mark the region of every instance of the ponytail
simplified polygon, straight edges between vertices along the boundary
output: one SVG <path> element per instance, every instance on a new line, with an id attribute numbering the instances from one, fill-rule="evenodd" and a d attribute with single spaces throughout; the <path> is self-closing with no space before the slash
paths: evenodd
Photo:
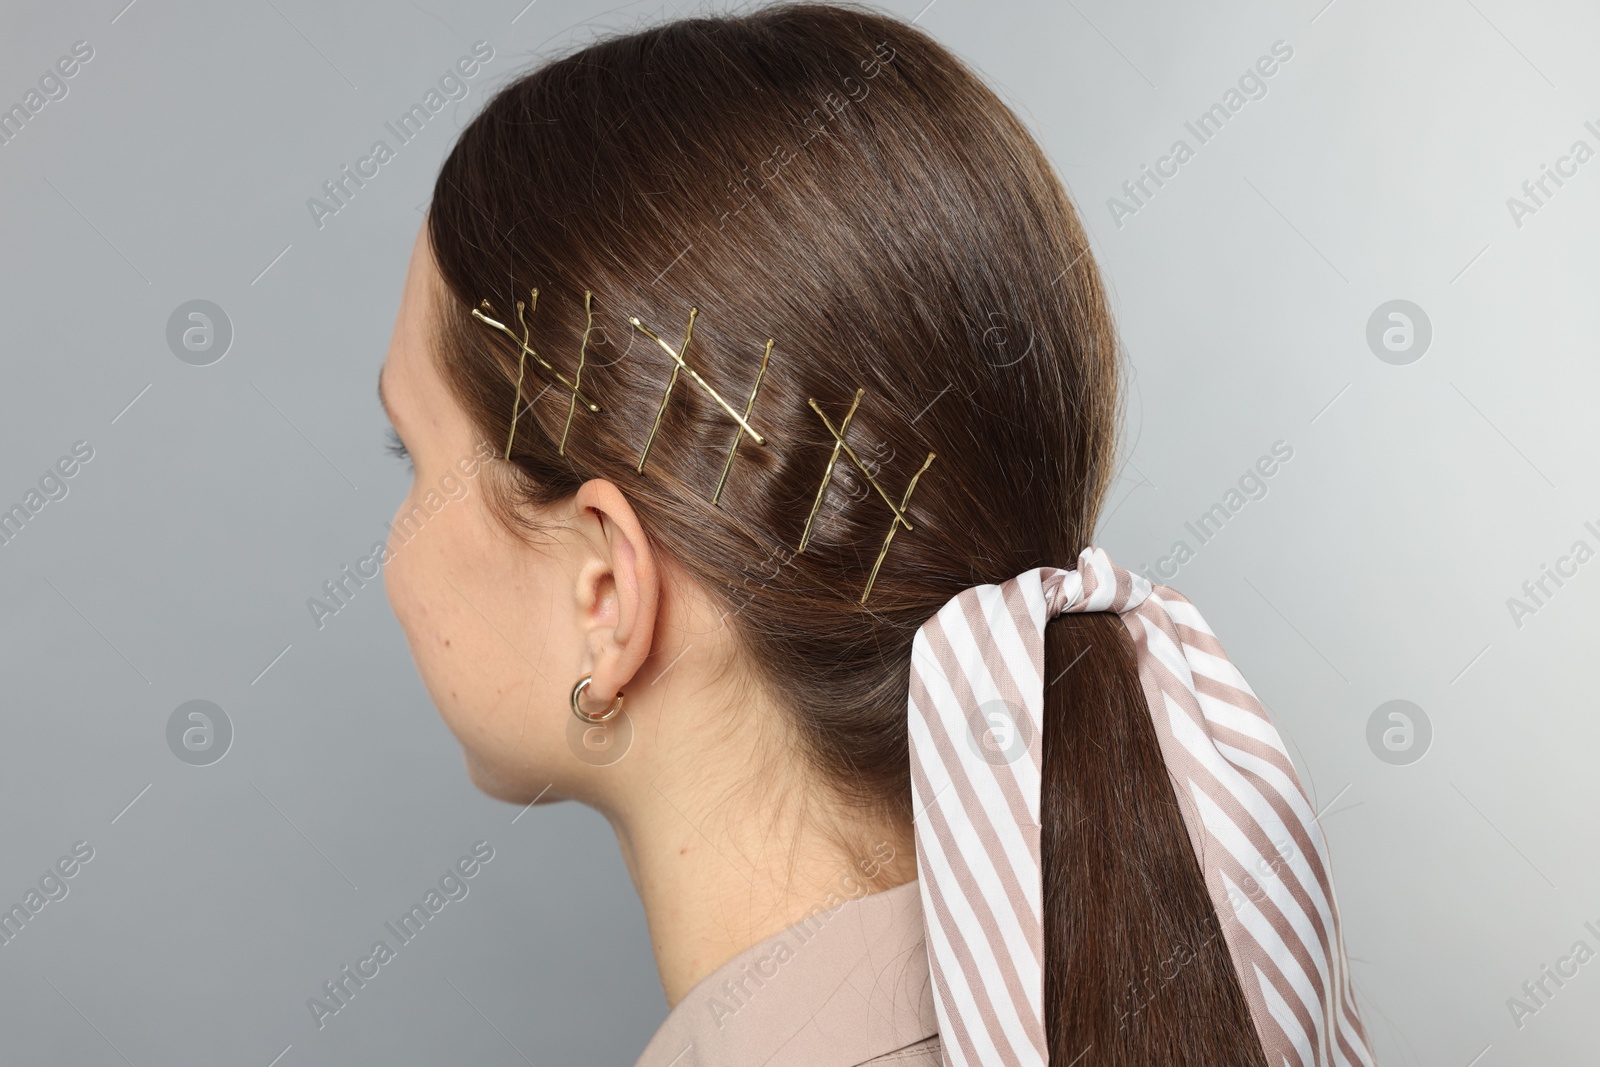
<path id="1" fill-rule="evenodd" d="M 1052 1065 L 1228 1067 L 1269 1067 L 1177 803 L 1135 665 L 1135 650 L 1123 623 L 1112 614 L 1059 615 L 1046 626 L 1041 849 L 1045 936 L 1044 999 L 1047 1045 Z"/>

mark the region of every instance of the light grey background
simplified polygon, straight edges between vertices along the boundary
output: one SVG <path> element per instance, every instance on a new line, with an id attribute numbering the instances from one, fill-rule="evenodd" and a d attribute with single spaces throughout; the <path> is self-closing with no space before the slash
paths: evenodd
<path id="1" fill-rule="evenodd" d="M 0 154 L 0 507 L 11 507 L 79 439 L 95 456 L 0 554 L 0 905 L 14 902 L 79 839 L 96 855 L 0 954 L 0 1061 L 79 1064 L 630 1063 L 665 1013 L 639 908 L 604 821 L 572 805 L 521 813 L 476 794 L 424 692 L 377 582 L 318 630 L 305 601 L 382 536 L 406 476 L 381 450 L 384 423 L 373 393 L 411 247 L 438 163 L 487 90 L 556 48 L 692 10 L 684 5 L 558 0 L 433 4 L 163 0 L 21 5 L 0 9 L 0 106 L 11 107 L 79 39 L 95 56 Z M 1181 539 L 1196 552 L 1168 582 L 1198 604 L 1296 749 L 1331 842 L 1358 995 L 1382 1064 L 1579 1064 L 1595 1060 L 1600 962 L 1588 963 L 1518 1023 L 1507 1002 L 1581 940 L 1600 951 L 1600 869 L 1593 826 L 1599 741 L 1592 673 L 1600 562 L 1589 562 L 1518 626 L 1506 602 L 1579 540 L 1600 549 L 1595 418 L 1600 159 L 1590 160 L 1519 227 L 1506 202 L 1580 138 L 1600 150 L 1600 14 L 1587 3 L 1462 0 L 1191 4 L 1086 0 L 892 3 L 981 69 L 1038 135 L 1080 204 L 1134 365 L 1122 472 L 1099 541 L 1123 567 L 1150 569 Z M 455 902 L 319 1032 L 305 1002 L 480 838 L 496 855 Z M 465 100 L 446 109 L 319 230 L 305 204 L 480 39 L 496 49 Z M 1294 53 L 1221 131 L 1119 227 L 1107 200 L 1158 158 L 1278 40 Z M 179 361 L 164 339 L 170 312 L 192 298 L 220 304 L 236 331 L 225 359 L 202 368 Z M 167 749 L 167 717 L 192 698 L 224 707 L 236 734 L 224 760 L 195 768 Z M 1369 315 L 1395 298 L 1416 302 L 1432 322 L 1432 346 L 1408 366 L 1380 361 L 1365 341 Z M 1368 747 L 1368 717 L 1394 698 L 1421 706 L 1434 732 L 1424 759 L 1394 766 Z M 1205 545 L 1187 528 L 1280 440 L 1294 453 Z"/>

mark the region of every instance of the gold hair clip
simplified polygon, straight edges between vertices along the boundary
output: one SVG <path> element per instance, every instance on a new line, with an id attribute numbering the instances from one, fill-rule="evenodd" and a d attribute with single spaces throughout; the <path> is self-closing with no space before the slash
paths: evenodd
<path id="1" fill-rule="evenodd" d="M 574 403 L 581 402 L 591 413 L 600 413 L 603 409 L 597 404 L 582 395 L 576 383 L 568 379 L 529 346 L 529 328 L 524 317 L 524 302 L 516 301 L 517 320 L 524 333 L 520 339 L 503 323 L 486 315 L 477 308 L 472 309 L 471 314 L 487 325 L 504 333 L 519 344 L 519 370 L 513 416 L 506 446 L 505 458 L 509 459 L 517 421 L 520 415 L 522 382 L 524 377 L 526 358 L 529 354 L 561 383 L 570 389 Z M 531 305 L 527 307 L 530 312 L 536 308 L 538 289 L 531 289 Z M 493 311 L 493 306 L 484 298 L 479 306 Z M 589 296 L 586 292 L 586 308 Z"/>
<path id="2" fill-rule="evenodd" d="M 825 491 L 831 480 L 841 449 L 845 452 L 893 513 L 894 517 L 869 576 L 859 603 L 865 604 L 897 528 L 902 525 L 909 530 L 914 529 L 904 513 L 918 481 L 936 457 L 936 453 L 929 452 L 923 464 L 912 476 L 899 505 L 895 505 L 874 476 L 847 442 L 845 436 L 865 390 L 858 387 L 846 416 L 839 427 L 835 427 L 813 397 L 808 399 L 808 404 L 817 414 L 836 441 L 805 526 L 797 552 L 803 552 L 809 540 L 814 520 L 820 508 Z"/>
<path id="3" fill-rule="evenodd" d="M 745 432 L 745 428 L 742 423 L 737 429 L 734 440 L 715 490 L 711 499 L 713 506 L 717 505 L 720 495 L 729 475 L 737 448 Z M 748 419 L 768 366 L 768 361 L 775 341 L 769 337 L 766 343 L 757 376 L 745 408 L 744 415 Z"/>
<path id="4" fill-rule="evenodd" d="M 749 424 L 746 417 L 738 412 L 684 360 L 683 353 L 687 351 L 698 309 L 691 306 L 683 345 L 677 351 L 635 316 L 630 316 L 629 322 L 651 339 L 674 359 L 674 367 L 663 395 L 653 424 L 636 467 L 637 472 L 642 473 L 650 450 L 659 427 L 680 371 L 686 372 L 729 415 L 738 423 L 741 433 L 748 433 L 757 444 L 765 445 L 767 439 Z M 763 358 L 762 375 L 765 371 L 766 355 L 770 353 L 771 341 Z M 753 389 L 750 402 L 753 406 L 755 394 Z M 734 448 L 739 443 L 736 437 Z"/>
<path id="5" fill-rule="evenodd" d="M 586 348 L 593 326 L 592 303 L 592 291 L 585 290 L 586 327 L 581 341 L 577 367 L 569 401 L 569 408 L 558 450 L 559 455 L 565 456 L 565 447 L 578 400 L 580 383 L 585 363 Z"/>

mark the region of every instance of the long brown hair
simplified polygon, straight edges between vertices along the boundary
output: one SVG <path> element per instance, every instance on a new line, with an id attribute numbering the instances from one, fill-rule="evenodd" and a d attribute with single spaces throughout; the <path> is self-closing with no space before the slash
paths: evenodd
<path id="1" fill-rule="evenodd" d="M 511 449 L 493 486 L 509 521 L 601 477 L 623 488 L 653 542 L 725 605 L 746 660 L 791 715 L 806 758 L 844 804 L 910 821 L 906 704 L 914 632 L 957 591 L 1045 565 L 1070 567 L 1089 542 L 1113 471 L 1120 355 L 1102 284 L 1075 211 L 1052 167 L 1016 116 L 959 60 L 915 26 L 854 6 L 798 3 L 738 16 L 691 18 L 593 44 L 507 84 L 463 132 L 435 183 L 427 233 L 448 291 L 437 329 L 444 377 L 478 429 Z M 1259 1065 L 1265 1060 L 1167 777 L 1124 627 L 1112 615 L 1063 615 L 1047 627 L 1043 818 L 1047 1038 L 1054 1063 Z M 776 341 L 750 420 L 769 444 L 742 441 L 718 503 L 712 504 L 736 425 L 687 375 L 673 389 L 641 475 L 636 469 L 674 362 L 628 322 L 632 315 L 676 347 L 695 307 L 687 362 L 742 412 L 769 337 Z M 835 443 L 808 397 L 838 425 L 863 389 L 847 438 L 896 502 L 929 450 L 939 457 L 919 482 L 864 607 L 858 601 L 889 526 L 886 502 L 850 461 L 836 465 L 803 553 L 797 549 Z M 482 299 L 515 330 L 514 305 L 538 288 L 530 346 L 570 379 L 587 335 L 581 390 L 605 411 L 576 410 L 568 431 L 569 393 L 530 360 L 514 432 L 518 348 L 470 316 Z"/>

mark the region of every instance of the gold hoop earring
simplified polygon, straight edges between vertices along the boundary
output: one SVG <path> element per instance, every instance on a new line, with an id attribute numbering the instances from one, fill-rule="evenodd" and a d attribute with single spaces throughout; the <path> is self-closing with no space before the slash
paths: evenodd
<path id="1" fill-rule="evenodd" d="M 580 702 L 581 695 L 592 682 L 592 675 L 586 675 L 575 684 L 571 694 L 570 703 L 573 714 L 581 721 L 592 725 L 602 724 L 612 719 L 621 711 L 623 704 L 623 695 L 620 691 L 609 708 L 597 715 L 583 711 Z"/>

